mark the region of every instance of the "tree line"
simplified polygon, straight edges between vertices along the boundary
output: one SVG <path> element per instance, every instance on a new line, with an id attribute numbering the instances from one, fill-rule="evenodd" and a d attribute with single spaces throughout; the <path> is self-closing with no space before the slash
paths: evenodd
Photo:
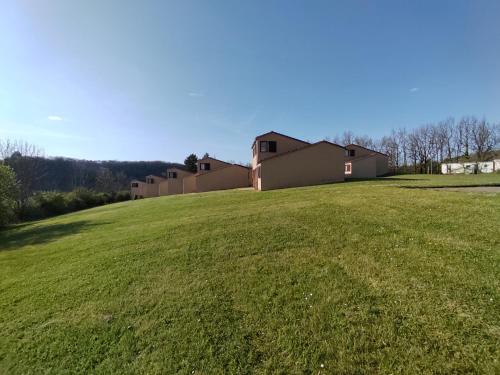
<path id="1" fill-rule="evenodd" d="M 152 174 L 162 176 L 168 167 L 183 165 L 158 161 L 96 161 L 82 160 L 60 157 L 45 157 L 43 150 L 37 146 L 24 141 L 0 140 L 0 221 L 0 225 L 17 220 L 36 219 L 108 203 L 125 200 L 129 198 L 130 180 L 135 179 L 142 179 L 147 175 Z"/>
<path id="2" fill-rule="evenodd" d="M 440 164 L 444 162 L 461 161 L 480 161 L 489 160 L 494 157 L 500 157 L 496 151 L 500 143 L 500 124 L 490 122 L 485 119 L 479 119 L 474 116 L 465 116 L 457 120 L 453 116 L 436 123 L 425 124 L 412 129 L 403 128 L 393 129 L 389 134 L 377 139 L 366 136 L 354 135 L 350 130 L 334 137 L 333 142 L 345 145 L 354 143 L 389 155 L 389 164 L 395 173 L 439 173 Z"/>

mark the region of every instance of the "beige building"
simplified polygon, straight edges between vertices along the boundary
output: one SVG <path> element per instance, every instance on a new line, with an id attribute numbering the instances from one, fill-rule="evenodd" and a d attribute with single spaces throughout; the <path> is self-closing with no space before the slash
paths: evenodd
<path id="1" fill-rule="evenodd" d="M 183 194 L 183 182 L 184 178 L 194 175 L 190 172 L 179 168 L 174 167 L 167 170 L 166 177 L 164 180 L 159 183 L 159 195 L 162 196 L 166 195 Z"/>
<path id="2" fill-rule="evenodd" d="M 373 178 L 386 175 L 389 173 L 388 159 L 388 155 L 354 144 L 350 144 L 346 146 L 345 163 L 345 177 L 354 179 Z"/>
<path id="3" fill-rule="evenodd" d="M 193 175 L 188 176 L 183 179 L 183 193 L 205 192 L 210 191 L 231 189 L 251 186 L 250 179 L 250 168 L 236 164 L 227 163 L 211 157 L 201 159 L 197 163 L 197 173 Z"/>
<path id="4" fill-rule="evenodd" d="M 165 178 L 153 175 L 148 175 L 145 182 L 134 180 L 131 183 L 131 195 L 132 199 L 137 199 L 144 198 L 155 197 L 159 196 L 159 186 L 165 179 Z"/>
<path id="5" fill-rule="evenodd" d="M 256 137 L 252 147 L 253 154 L 252 167 L 252 177 L 254 189 L 265 190 L 313 185 L 344 181 L 344 162 L 345 148 L 341 146 L 325 141 L 310 143 L 272 131 Z"/>
<path id="6" fill-rule="evenodd" d="M 167 170 L 166 177 L 151 175 L 146 176 L 145 182 L 137 180 L 133 180 L 131 183 L 131 195 L 132 199 L 137 199 L 154 197 L 177 194 L 183 194 L 183 180 L 185 177 L 193 175 L 193 173 L 184 170 L 180 168 L 174 167 Z"/>

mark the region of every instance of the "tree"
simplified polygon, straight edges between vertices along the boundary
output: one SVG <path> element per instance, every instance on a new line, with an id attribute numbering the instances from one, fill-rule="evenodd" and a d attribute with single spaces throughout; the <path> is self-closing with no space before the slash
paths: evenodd
<path id="1" fill-rule="evenodd" d="M 455 125 L 455 120 L 451 116 L 445 120 L 439 123 L 439 132 L 441 140 L 443 147 L 444 156 L 445 156 L 447 160 L 451 160 L 453 156 L 454 150 Z"/>
<path id="2" fill-rule="evenodd" d="M 14 217 L 14 212 L 15 208 L 16 200 L 18 193 L 16 178 L 14 171 L 8 166 L 0 164 L 0 227 L 5 225 L 11 222 Z"/>
<path id="3" fill-rule="evenodd" d="M 466 116 L 460 120 L 458 127 L 458 137 L 457 141 L 459 144 L 460 152 L 457 156 L 462 156 L 462 151 L 464 156 L 467 158 L 470 156 L 471 130 L 471 129 L 477 121 L 476 117 Z"/>
<path id="4" fill-rule="evenodd" d="M 488 124 L 484 119 L 481 121 L 477 121 L 473 123 L 470 130 L 471 134 L 471 140 L 473 148 L 477 155 L 477 160 L 482 161 L 485 157 L 488 152 L 492 151 L 496 143 L 495 126 Z"/>
<path id="5" fill-rule="evenodd" d="M 198 158 L 195 154 L 191 154 L 185 159 L 184 164 L 186 166 L 187 170 L 194 173 L 197 172 L 197 164 Z"/>
<path id="6" fill-rule="evenodd" d="M 354 143 L 354 134 L 350 131 L 345 131 L 343 134 L 342 139 L 342 144 L 345 146 Z"/>
<path id="7" fill-rule="evenodd" d="M 370 137 L 366 135 L 362 136 L 358 136 L 354 137 L 354 143 L 358 145 L 369 149 L 373 149 L 375 148 L 375 144 L 371 137 Z"/>
<path id="8" fill-rule="evenodd" d="M 406 130 L 407 129 L 401 128 L 397 130 L 396 134 L 396 138 L 399 145 L 402 156 L 403 168 L 405 174 L 407 166 L 408 150 L 408 138 Z"/>
<path id="9" fill-rule="evenodd" d="M 18 181 L 18 202 L 21 207 L 33 193 L 36 189 L 36 185 L 43 177 L 45 173 L 44 166 L 44 156 L 43 152 L 38 146 L 22 141 L 11 141 L 7 140 L 0 143 L 0 156 L 4 159 L 4 164 L 10 166 L 16 174 Z"/>
<path id="10" fill-rule="evenodd" d="M 126 176 L 121 172 L 115 175 L 110 169 L 103 167 L 97 172 L 96 181 L 96 185 L 95 187 L 97 191 L 102 192 L 110 193 L 117 192 L 127 187 Z"/>

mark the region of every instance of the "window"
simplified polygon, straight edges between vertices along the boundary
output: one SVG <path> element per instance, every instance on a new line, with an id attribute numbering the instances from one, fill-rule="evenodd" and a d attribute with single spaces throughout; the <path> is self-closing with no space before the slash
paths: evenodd
<path id="1" fill-rule="evenodd" d="M 355 150 L 347 150 L 348 154 L 348 156 L 353 157 L 355 156 Z"/>
<path id="2" fill-rule="evenodd" d="M 167 178 L 172 179 L 176 179 L 177 177 L 177 172 L 168 172 L 167 174 Z"/>
<path id="3" fill-rule="evenodd" d="M 136 182 L 135 182 L 131 184 L 131 187 L 136 188 L 140 187 L 138 186 L 140 185 Z"/>
<path id="4" fill-rule="evenodd" d="M 352 172 L 352 164 L 350 163 L 345 163 L 345 174 L 351 174 Z"/>
<path id="5" fill-rule="evenodd" d="M 275 141 L 261 141 L 259 142 L 260 148 L 260 152 L 271 152 L 273 153 L 277 152 L 277 142 Z"/>
<path id="6" fill-rule="evenodd" d="M 154 178 L 148 178 L 146 182 L 149 184 L 154 184 L 155 182 Z"/>
<path id="7" fill-rule="evenodd" d="M 261 178 L 261 167 L 260 166 L 257 168 L 257 172 L 258 178 Z"/>
<path id="8" fill-rule="evenodd" d="M 206 171 L 210 170 L 210 163 L 200 163 L 200 170 Z"/>

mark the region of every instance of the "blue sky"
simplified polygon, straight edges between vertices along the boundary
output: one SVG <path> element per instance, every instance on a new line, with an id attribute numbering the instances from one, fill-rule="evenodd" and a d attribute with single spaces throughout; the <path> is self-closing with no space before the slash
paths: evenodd
<path id="1" fill-rule="evenodd" d="M 237 1 L 15 0 L 2 3 L 0 14 L 0 138 L 25 139 L 42 147 L 48 155 L 94 159 L 183 161 L 186 154 L 207 152 L 219 158 L 243 162 L 251 158 L 250 145 L 256 135 L 274 129 L 312 142 L 347 131 L 379 137 L 394 127 L 412 127 L 454 116 L 473 114 L 498 122 L 500 117 L 500 1 Z"/>

